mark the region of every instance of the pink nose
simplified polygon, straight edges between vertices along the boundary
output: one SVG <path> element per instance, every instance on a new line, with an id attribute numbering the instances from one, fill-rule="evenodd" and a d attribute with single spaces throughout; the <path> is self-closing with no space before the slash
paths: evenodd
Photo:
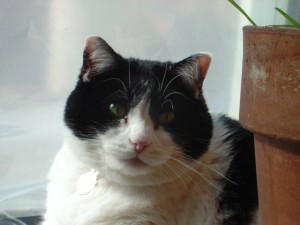
<path id="1" fill-rule="evenodd" d="M 142 153 L 146 148 L 146 147 L 150 145 L 152 143 L 148 140 L 139 140 L 141 139 L 134 141 L 133 142 L 130 138 L 130 142 L 134 144 L 135 146 L 135 152 L 138 154 Z"/>

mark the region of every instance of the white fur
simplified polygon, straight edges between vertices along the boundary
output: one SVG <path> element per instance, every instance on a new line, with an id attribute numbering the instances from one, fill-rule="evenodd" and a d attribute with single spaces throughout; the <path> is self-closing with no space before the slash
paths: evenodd
<path id="1" fill-rule="evenodd" d="M 134 110 L 129 112 L 127 125 L 124 120 L 119 127 L 110 130 L 105 134 L 93 141 L 80 140 L 67 130 L 64 144 L 56 157 L 49 175 L 47 210 L 44 225 L 197 225 L 218 225 L 225 215 L 219 216 L 217 212 L 217 199 L 223 186 L 216 181 L 227 172 L 230 161 L 229 151 L 231 144 L 225 144 L 221 141 L 228 135 L 226 129 L 217 121 L 218 117 L 214 118 L 213 138 L 208 150 L 199 160 L 192 163 L 186 160 L 167 132 L 161 128 L 154 130 L 153 125 L 145 110 L 145 104 L 141 104 Z M 90 193 L 83 195 L 78 194 L 75 189 L 76 183 L 80 176 L 92 169 L 96 169 L 99 173 L 97 184 Z M 144 152 L 137 157 L 134 151 L 134 146 L 128 138 L 143 138 L 146 133 L 151 143 Z"/>

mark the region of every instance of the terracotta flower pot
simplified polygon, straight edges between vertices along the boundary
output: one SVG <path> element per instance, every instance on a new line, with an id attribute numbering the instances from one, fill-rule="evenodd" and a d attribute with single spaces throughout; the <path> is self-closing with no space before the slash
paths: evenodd
<path id="1" fill-rule="evenodd" d="M 244 36 L 243 70 L 242 79 L 240 110 L 240 120 L 242 125 L 247 129 L 254 132 L 255 138 L 256 157 L 260 212 L 260 225 L 293 225 L 300 224 L 300 29 L 260 27 L 247 26 L 243 28 Z"/>

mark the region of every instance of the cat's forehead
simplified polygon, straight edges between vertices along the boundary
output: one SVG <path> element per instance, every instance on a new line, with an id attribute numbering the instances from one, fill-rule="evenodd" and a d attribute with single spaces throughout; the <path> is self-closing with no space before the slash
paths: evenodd
<path id="1" fill-rule="evenodd" d="M 170 62 L 160 62 L 144 60 L 128 60 L 127 62 L 129 67 L 128 71 L 128 75 L 123 74 L 124 79 L 129 79 L 129 83 L 133 89 L 138 89 L 147 90 L 154 89 L 155 92 L 162 88 L 163 83 L 165 83 L 172 78 L 173 74 L 172 73 L 172 68 L 173 64 Z"/>
<path id="2" fill-rule="evenodd" d="M 140 60 L 128 59 L 127 61 L 129 73 L 135 73 L 138 75 L 142 75 L 142 77 L 150 79 L 156 76 L 158 77 L 158 78 L 168 74 L 168 73 L 171 69 L 173 64 L 170 62 L 161 62 L 145 60 Z"/>

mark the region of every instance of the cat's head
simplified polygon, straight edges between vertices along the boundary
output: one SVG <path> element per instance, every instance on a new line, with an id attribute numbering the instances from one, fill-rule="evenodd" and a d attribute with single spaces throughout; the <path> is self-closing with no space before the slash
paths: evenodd
<path id="1" fill-rule="evenodd" d="M 173 179 L 185 170 L 183 166 L 200 157 L 207 150 L 212 134 L 212 121 L 202 94 L 202 84 L 207 72 L 211 60 L 208 54 L 196 54 L 177 63 L 140 60 L 131 58 L 125 59 L 118 54 L 102 39 L 98 37 L 89 37 L 86 42 L 81 73 L 76 87 L 68 99 L 65 112 L 65 121 L 70 133 L 66 138 L 75 153 L 83 163 L 95 169 L 103 171 L 107 178 L 115 181 L 133 183 L 139 185 L 164 182 L 169 179 Z"/>

